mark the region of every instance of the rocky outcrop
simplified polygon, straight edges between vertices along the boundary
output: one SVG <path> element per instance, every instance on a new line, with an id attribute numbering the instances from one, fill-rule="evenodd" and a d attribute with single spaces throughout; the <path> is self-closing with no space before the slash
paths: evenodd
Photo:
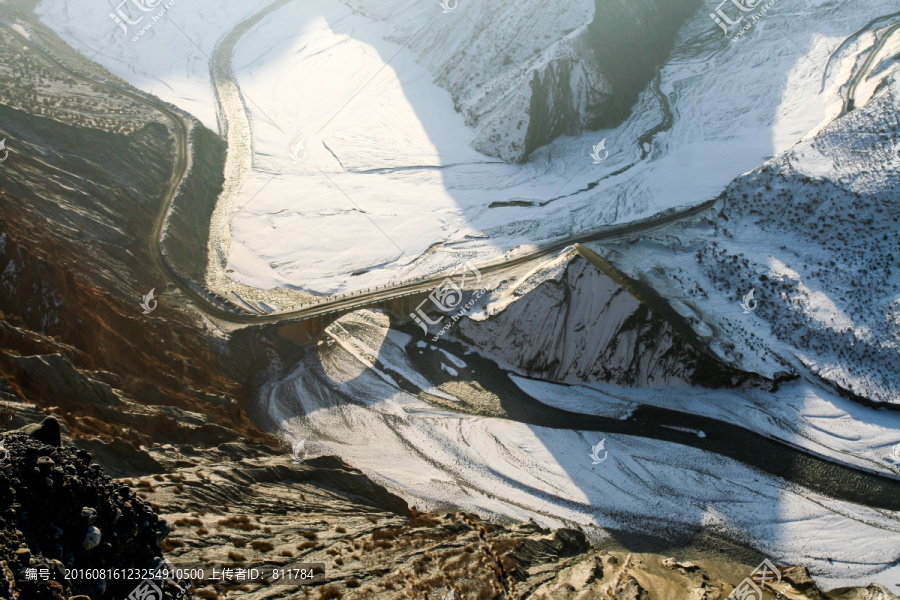
<path id="1" fill-rule="evenodd" d="M 4 507 L 0 520 L 0 564 L 14 580 L 11 596 L 0 591 L 0 595 L 21 600 L 66 598 L 81 594 L 94 598 L 124 598 L 141 581 L 99 577 L 66 578 L 66 569 L 147 569 L 162 557 L 159 543 L 168 533 L 168 525 L 126 485 L 114 482 L 92 460 L 91 454 L 83 450 L 48 445 L 25 433 L 10 433 L 0 437 L 4 448 L 0 462 L 0 506 Z M 45 570 L 47 577 L 29 578 L 25 569 Z"/>
<path id="2" fill-rule="evenodd" d="M 778 585 L 773 582 L 768 586 L 770 590 L 777 592 L 789 585 L 795 591 L 803 595 L 810 600 L 826 600 L 824 595 L 823 595 L 805 567 L 791 567 L 781 571 L 781 578 L 784 584 Z M 889 594 L 884 597 L 889 600 Z"/>
<path id="3" fill-rule="evenodd" d="M 886 82 L 868 103 L 829 124 L 814 136 L 731 182 L 713 207 L 697 216 L 605 246 L 604 256 L 627 275 L 645 280 L 647 286 L 681 298 L 714 331 L 721 355 L 738 368 L 765 372 L 805 369 L 831 387 L 861 403 L 898 407 L 900 388 L 900 280 L 898 276 L 900 237 L 899 169 L 895 157 L 900 130 L 896 107 L 900 101 L 900 79 Z M 740 308 L 742 297 L 752 291 L 756 295 L 751 315 Z"/>
<path id="4" fill-rule="evenodd" d="M 27 400 L 59 415 L 74 436 L 101 435 L 105 444 L 120 435 L 134 442 L 164 433 L 180 415 L 150 409 L 156 416 L 146 431 L 138 431 L 128 422 L 148 405 L 176 407 L 182 411 L 208 412 L 219 426 L 229 425 L 229 435 L 208 425 L 194 432 L 199 444 L 220 443 L 238 435 L 260 436 L 234 398 L 241 396 L 240 375 L 230 371 L 215 343 L 155 265 L 152 254 L 153 234 L 177 155 L 171 119 L 129 95 L 113 91 L 127 86 L 71 50 L 36 23 L 30 26 L 30 43 L 0 26 L 0 67 L 4 100 L 0 107 L 0 122 L 18 123 L 18 131 L 6 141 L 10 156 L 3 162 L 0 194 L 0 396 L 11 401 Z M 208 133 L 195 132 L 195 141 L 209 156 L 197 159 L 182 193 L 201 198 L 201 192 L 216 185 L 202 176 L 216 159 L 215 144 Z M 177 223 L 202 218 L 203 201 L 176 210 L 172 233 L 191 240 L 197 231 L 177 227 Z M 139 302 L 154 287 L 159 304 L 153 313 L 144 315 Z M 59 63 L 73 65 L 77 72 L 112 86 L 104 87 L 71 76 Z M 197 255 L 189 243 L 177 252 Z"/>
<path id="5" fill-rule="evenodd" d="M 530 102 L 527 112 L 528 126 L 521 161 L 537 148 L 563 135 L 573 135 L 588 130 L 614 127 L 627 118 L 639 95 L 651 81 L 657 70 L 672 50 L 678 30 L 700 5 L 700 1 L 656 0 L 621 1 L 595 0 L 594 18 L 583 33 L 574 40 L 572 47 L 577 51 L 571 56 L 555 57 L 532 70 Z"/>
<path id="6" fill-rule="evenodd" d="M 615 125 L 627 117 L 640 91 L 645 88 L 673 47 L 675 37 L 682 24 L 701 4 L 695 0 L 581 0 L 559 4 L 527 0 L 511 3 L 476 1 L 461 3 L 452 12 L 435 19 L 433 10 L 384 2 L 378 7 L 356 0 L 349 0 L 354 9 L 386 22 L 401 11 L 411 16 L 389 21 L 394 29 L 392 36 L 415 52 L 422 63 L 434 74 L 436 83 L 449 91 L 457 109 L 475 131 L 474 148 L 486 154 L 513 162 L 524 161 L 534 149 L 562 136 Z M 421 35 L 419 29 L 427 26 L 428 35 Z"/>
<path id="7" fill-rule="evenodd" d="M 226 145 L 224 140 L 195 122 L 191 121 L 189 166 L 187 174 L 173 202 L 161 240 L 162 250 L 174 269 L 195 281 L 203 281 L 208 263 L 207 243 L 209 238 L 209 223 L 224 182 L 224 169 Z"/>
<path id="8" fill-rule="evenodd" d="M 487 307 L 488 316 L 476 314 L 460 322 L 459 335 L 490 356 L 528 376 L 561 382 L 574 383 L 599 381 L 628 386 L 675 385 L 682 384 L 735 385 L 747 376 L 730 369 L 703 352 L 690 337 L 690 329 L 674 321 L 678 318 L 660 311 L 672 311 L 658 299 L 654 307 L 579 255 L 572 252 L 552 262 Z"/>
<path id="9" fill-rule="evenodd" d="M 109 406 L 121 403 L 119 399 L 108 384 L 94 380 L 77 370 L 72 363 L 59 353 L 50 355 L 13 357 L 12 359 L 21 369 L 22 377 L 36 388 L 43 388 L 41 392 L 51 395 L 66 397 L 73 397 L 100 406 Z"/>
<path id="10" fill-rule="evenodd" d="M 877 584 L 871 584 L 865 587 L 857 587 L 834 590 L 827 594 L 827 598 L 835 600 L 897 600 L 900 596 L 891 593 L 888 589 L 881 585 Z"/>

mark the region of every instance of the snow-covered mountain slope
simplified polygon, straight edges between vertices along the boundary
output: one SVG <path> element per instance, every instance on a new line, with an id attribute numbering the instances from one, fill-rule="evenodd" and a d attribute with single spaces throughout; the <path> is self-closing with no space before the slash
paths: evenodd
<path id="1" fill-rule="evenodd" d="M 418 507 L 453 506 L 476 512 L 500 514 L 547 523 L 577 524 L 601 541 L 618 532 L 635 531 L 677 544 L 705 533 L 740 540 L 782 564 L 803 564 L 828 586 L 851 585 L 875 581 L 897 591 L 900 526 L 898 513 L 832 499 L 717 454 L 668 441 L 587 430 L 588 418 L 574 414 L 569 428 L 554 428 L 517 422 L 506 413 L 525 407 L 530 400 L 489 376 L 489 368 L 478 357 L 431 345 L 389 328 L 386 316 L 363 311 L 347 315 L 330 327 L 320 346 L 310 348 L 302 360 L 264 387 L 259 408 L 294 442 L 304 439 L 311 456 L 337 454 Z M 786 383 L 778 394 L 784 401 L 773 404 L 773 393 L 762 390 L 708 390 L 688 387 L 635 389 L 578 387 L 515 378 L 532 398 L 585 415 L 603 415 L 627 424 L 639 403 L 669 406 L 688 415 L 708 415 L 726 422 L 744 423 L 757 432 L 841 462 L 896 473 L 888 459 L 899 417 L 856 405 L 801 381 Z M 590 459 L 591 447 L 605 439 L 605 452 L 597 464 Z"/>
<path id="2" fill-rule="evenodd" d="M 433 7 L 415 0 L 398 0 L 376 4 L 359 0 L 346 0 L 355 11 L 389 25 L 388 39 L 410 48 L 419 63 L 426 67 L 436 84 L 450 92 L 456 110 L 463 114 L 467 125 L 474 129 L 473 147 L 484 154 L 512 162 L 523 160 L 536 148 L 552 141 L 562 134 L 571 135 L 615 125 L 627 116 L 637 96 L 655 75 L 656 68 L 668 56 L 677 33 L 684 21 L 700 6 L 699 0 L 583 0 L 555 3 L 533 0 L 508 3 L 479 0 L 447 3 L 455 8 L 435 17 Z"/>
<path id="3" fill-rule="evenodd" d="M 702 9 L 679 30 L 673 51 L 655 83 L 641 93 L 630 117 L 615 129 L 559 139 L 534 151 L 525 164 L 506 164 L 473 149 L 478 125 L 469 126 L 454 101 L 491 106 L 487 89 L 484 101 L 461 80 L 495 74 L 493 90 L 521 88 L 504 83 L 516 69 L 499 54 L 464 52 L 475 21 L 483 38 L 514 40 L 514 26 L 530 23 L 528 15 L 506 14 L 521 3 L 481 5 L 463 3 L 445 15 L 437 2 L 419 2 L 407 12 L 387 10 L 406 5 L 397 0 L 364 15 L 335 0 L 288 2 L 241 37 L 233 56 L 234 71 L 249 126 L 237 137 L 248 142 L 229 151 L 252 156 L 252 172 L 238 180 L 230 204 L 230 244 L 216 251 L 227 256 L 226 275 L 241 284 L 264 289 L 287 288 L 318 294 L 334 294 L 455 267 L 468 259 L 489 260 L 518 246 L 632 219 L 672 207 L 716 197 L 733 178 L 788 148 L 834 118 L 844 105 L 841 96 L 873 37 L 855 34 L 876 16 L 897 12 L 894 0 L 870 0 L 777 2 L 742 38 L 731 43 Z M 41 1 L 40 18 L 82 52 L 134 84 L 191 111 L 215 128 L 216 110 L 210 79 L 210 59 L 217 42 L 248 14 L 264 7 L 229 2 L 177 2 L 136 43 L 111 21 L 108 8 L 86 0 Z M 575 42 L 580 30 L 608 16 L 580 3 L 541 6 L 548 29 L 566 38 L 534 43 L 545 58 L 566 45 L 587 55 Z M 590 70 L 565 61 L 542 72 L 544 80 L 563 84 L 570 72 Z M 605 138 L 609 157 L 597 165 L 587 153 Z M 627 69 L 636 57 L 628 55 L 599 70 Z M 446 33 L 447 51 L 426 41 L 438 32 Z M 293 162 L 290 152 L 303 139 L 303 162 Z M 572 104 L 589 111 L 587 95 Z M 418 11 L 433 10 L 427 25 Z M 522 65 L 539 68 L 539 57 Z M 270 303 L 281 309 L 289 304 L 279 300 Z M 478 121 L 488 123 L 493 111 Z"/>
<path id="4" fill-rule="evenodd" d="M 453 98 L 432 81 L 432 76 L 411 48 L 384 39 L 398 24 L 346 12 L 341 5 L 287 5 L 246 33 L 235 52 L 235 72 L 250 113 L 254 170 L 234 200 L 233 235 L 228 255 L 232 278 L 257 287 L 290 286 L 320 293 L 332 293 L 453 267 L 465 259 L 488 260 L 520 244 L 583 231 L 675 206 L 715 197 L 736 176 L 789 147 L 841 111 L 839 84 L 852 70 L 838 60 L 824 86 L 818 63 L 826 63 L 833 50 L 886 6 L 843 4 L 823 11 L 820 6 L 777 4 L 748 36 L 729 44 L 706 14 L 700 12 L 681 30 L 674 52 L 655 85 L 644 91 L 632 116 L 618 128 L 593 135 L 561 138 L 535 152 L 524 166 L 499 163 L 471 150 L 475 133 L 453 109 Z M 604 138 L 611 154 L 598 166 L 587 153 Z M 298 139 L 304 139 L 305 161 L 294 164 L 287 152 Z M 298 228 L 316 230 L 316 236 L 296 236 Z"/>
<path id="5" fill-rule="evenodd" d="M 210 82 L 209 58 L 218 39 L 235 24 L 260 8 L 256 4 L 233 0 L 202 1 L 189 3 L 177 0 L 173 3 L 156 0 L 131 1 L 119 3 L 84 0 L 39 1 L 34 12 L 48 28 L 53 30 L 76 50 L 133 85 L 191 113 L 210 129 L 217 130 L 214 92 Z M 120 14 L 136 24 L 129 24 Z"/>
<path id="6" fill-rule="evenodd" d="M 697 384 L 735 384 L 745 379 L 706 354 L 667 319 L 659 315 L 649 305 L 573 250 L 561 255 L 516 285 L 504 290 L 481 311 L 461 320 L 455 333 L 486 355 L 525 375 L 566 383 L 599 381 L 630 386 Z"/>
<path id="7" fill-rule="evenodd" d="M 596 248 L 619 268 L 669 298 L 689 306 L 716 335 L 720 355 L 740 368 L 763 371 L 774 355 L 806 367 L 822 378 L 871 401 L 900 403 L 900 177 L 900 162 L 895 155 L 900 139 L 900 80 L 893 79 L 868 103 L 823 129 L 817 136 L 732 182 L 715 208 L 694 221 L 672 225 L 626 243 Z M 746 315 L 739 303 L 752 288 L 759 308 Z"/>

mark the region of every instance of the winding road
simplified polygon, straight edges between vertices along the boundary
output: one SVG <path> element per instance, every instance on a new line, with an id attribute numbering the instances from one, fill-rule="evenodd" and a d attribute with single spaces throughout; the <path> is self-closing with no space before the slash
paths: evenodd
<path id="1" fill-rule="evenodd" d="M 153 223 L 152 232 L 148 239 L 150 253 L 156 265 L 199 311 L 219 321 L 236 325 L 254 325 L 292 322 L 370 306 L 386 301 L 430 291 L 443 282 L 447 275 L 443 273 L 395 284 L 389 287 L 325 299 L 299 309 L 277 313 L 257 314 L 228 309 L 216 295 L 177 271 L 166 258 L 161 243 L 165 222 L 177 197 L 178 191 L 189 171 L 189 133 L 192 125 L 187 117 L 154 98 L 121 86 L 80 74 L 45 49 L 13 29 L 3 24 L 12 34 L 19 37 L 25 45 L 44 56 L 69 76 L 110 90 L 156 109 L 171 122 L 176 139 L 174 165 L 159 212 Z M 542 260 L 576 243 L 610 241 L 646 233 L 695 216 L 711 209 L 717 203 L 714 199 L 686 208 L 668 211 L 643 220 L 604 227 L 595 231 L 541 243 L 526 252 L 476 266 L 485 275 L 496 275 L 519 268 L 528 263 Z M 277 6 L 283 5 L 284 1 L 275 3 L 241 23 L 230 32 L 216 52 L 216 57 L 229 57 L 236 41 L 246 31 Z M 847 472 L 848 490 L 859 485 L 858 478 L 877 483 L 896 492 L 896 483 L 893 479 L 873 474 L 862 474 L 856 469 L 829 463 Z M 215 81 L 234 86 L 228 93 L 239 93 L 230 69 L 217 71 L 215 63 L 212 67 Z M 661 413 L 646 412 L 646 418 L 660 418 Z M 807 456 L 803 451 L 789 450 L 800 456 Z M 217 84 L 217 94 L 221 99 L 222 89 Z M 876 504 L 869 496 L 864 500 Z M 882 497 L 880 489 L 874 496 Z M 853 78 L 860 81 L 861 73 Z"/>
<path id="2" fill-rule="evenodd" d="M 870 50 L 868 55 L 861 67 L 851 78 L 847 85 L 847 90 L 845 95 L 842 110 L 839 117 L 844 116 L 855 108 L 855 96 L 857 87 L 871 71 L 874 60 L 880 53 L 889 39 L 900 27 L 900 21 L 887 29 L 882 36 L 876 43 Z M 893 19 L 900 19 L 900 11 L 890 14 L 881 16 L 871 20 L 864 26 L 845 39 L 830 55 L 823 72 L 822 81 L 822 86 L 824 90 L 832 64 L 847 48 L 864 34 L 875 28 L 883 26 L 887 22 Z"/>
<path id="3" fill-rule="evenodd" d="M 855 96 L 858 85 L 864 80 L 867 74 L 872 70 L 873 64 L 890 38 L 900 29 L 900 23 L 896 23 L 886 31 L 871 50 L 863 64 L 858 71 L 852 78 L 848 86 L 845 102 L 842 113 L 842 116 L 855 108 Z"/>
<path id="4" fill-rule="evenodd" d="M 73 78 L 114 91 L 156 109 L 172 123 L 176 136 L 174 169 L 168 183 L 159 214 L 153 224 L 149 250 L 157 267 L 204 314 L 226 323 L 241 325 L 254 325 L 292 322 L 370 306 L 386 301 L 431 291 L 445 280 L 449 273 L 442 273 L 398 283 L 388 287 L 325 299 L 295 310 L 265 314 L 242 312 L 223 308 L 221 298 L 198 283 L 190 280 L 171 265 L 162 249 L 162 237 L 166 219 L 177 197 L 178 190 L 188 173 L 188 135 L 191 125 L 185 116 L 173 110 L 157 99 L 112 83 L 81 74 L 12 28 L 2 24 L 5 28 Z M 607 226 L 595 231 L 537 244 L 531 251 L 476 266 L 482 274 L 494 275 L 513 270 L 533 261 L 543 260 L 573 244 L 612 240 L 649 232 L 680 220 L 689 218 L 710 209 L 715 203 L 714 199 L 687 208 L 668 211 L 649 218 L 623 224 Z M 270 6 L 239 24 L 225 37 L 214 55 L 217 59 L 229 55 L 237 39 L 274 8 L 283 4 L 284 0 Z M 229 70 L 220 70 L 213 66 L 212 71 L 216 81 L 232 86 L 234 91 L 238 91 Z M 217 96 L 222 95 L 222 89 L 216 85 Z M 230 136 L 236 128 L 229 128 Z"/>

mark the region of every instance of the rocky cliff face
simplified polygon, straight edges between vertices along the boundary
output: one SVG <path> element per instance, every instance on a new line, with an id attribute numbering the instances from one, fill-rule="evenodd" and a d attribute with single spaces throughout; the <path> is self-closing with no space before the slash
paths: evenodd
<path id="1" fill-rule="evenodd" d="M 561 136 L 577 134 L 583 131 L 616 126 L 627 118 L 640 92 L 644 90 L 672 49 L 679 28 L 702 3 L 694 0 L 595 0 L 594 17 L 583 33 L 573 41 L 571 55 L 556 56 L 533 69 L 527 130 L 522 160 L 537 148 Z"/>
<path id="2" fill-rule="evenodd" d="M 58 579 L 59 565 L 125 567 L 158 559 L 161 550 L 177 565 L 227 562 L 232 565 L 318 563 L 325 566 L 324 576 L 309 585 L 277 589 L 250 583 L 198 582 L 186 597 L 261 599 L 281 596 L 325 600 L 389 600 L 428 593 L 457 599 L 502 597 L 497 585 L 538 600 L 571 600 L 613 595 L 623 598 L 723 598 L 753 567 L 714 559 L 681 562 L 650 554 L 630 554 L 621 548 L 592 551 L 579 531 L 542 529 L 530 523 L 501 526 L 463 515 L 421 513 L 333 456 L 292 461 L 285 448 L 253 427 L 239 401 L 246 375 L 233 364 L 245 346 L 227 357 L 222 340 L 166 283 L 150 258 L 150 233 L 172 166 L 172 132 L 163 118 L 127 97 L 71 81 L 50 59 L 0 25 L 1 122 L 17 124 L 7 135 L 10 152 L 0 178 L 0 423 L 5 430 L 37 423 L 51 413 L 61 419 L 61 441 L 30 430 L 4 434 L 0 465 L 0 596 L 9 599 L 73 600 L 122 598 L 125 586 L 98 579 L 31 585 L 22 580 L 23 568 L 46 568 Z M 535 308 L 585 280 L 605 292 L 609 313 L 622 319 L 606 340 L 613 345 L 630 335 L 649 343 L 641 328 L 653 328 L 674 347 L 676 335 L 585 267 L 574 263 L 564 276 L 536 282 Z M 27 31 L 60 58 L 99 78 L 109 78 L 42 31 Z M 698 371 L 673 364 L 664 348 L 656 361 L 686 380 Z M 137 302 L 153 286 L 160 302 L 152 314 L 144 316 Z M 817 588 L 800 574 L 792 581 L 810 591 L 795 598 L 819 598 Z M 644 378 L 665 377 L 656 365 L 647 365 Z M 572 338 L 589 356 L 587 336 Z M 539 370 L 554 362 L 535 354 Z M 576 359 L 564 371 L 579 377 Z M 265 335 L 254 340 L 265 356 Z M 594 308 L 587 296 L 575 304 Z"/>
<path id="3" fill-rule="evenodd" d="M 670 51 L 678 29 L 700 4 L 694 0 L 582 0 L 559 4 L 528 0 L 512 3 L 477 1 L 460 4 L 450 12 L 435 19 L 432 8 L 411 2 L 385 3 L 374 9 L 370 3 L 347 0 L 354 9 L 384 21 L 401 12 L 409 17 L 392 21 L 405 23 L 392 33 L 399 44 L 408 44 L 434 75 L 436 82 L 450 92 L 457 107 L 475 131 L 474 147 L 481 152 L 513 162 L 524 161 L 534 149 L 562 136 L 616 124 L 628 115 L 635 100 Z"/>
<path id="4" fill-rule="evenodd" d="M 730 369 L 706 354 L 674 323 L 573 250 L 553 261 L 486 307 L 487 315 L 476 315 L 462 321 L 459 329 L 461 336 L 484 352 L 528 376 L 569 383 L 605 382 L 628 386 L 696 384 L 732 385 L 744 380 L 746 376 Z"/>
<path id="5" fill-rule="evenodd" d="M 196 282 L 204 282 L 209 258 L 207 244 L 210 233 L 209 223 L 223 185 L 226 148 L 225 140 L 202 126 L 191 117 L 190 124 L 187 174 L 173 202 L 161 240 L 162 249 L 171 266 L 179 273 Z"/>
<path id="6" fill-rule="evenodd" d="M 44 424 L 43 429 L 55 428 L 56 443 L 44 443 L 26 433 L 15 433 L 0 437 L 3 447 L 0 465 L 0 495 L 4 508 L 0 525 L 0 567 L 13 576 L 16 588 L 11 597 L 0 586 L 0 595 L 26 600 L 30 598 L 64 598 L 79 595 L 125 597 L 140 580 L 128 582 L 112 578 L 66 578 L 66 569 L 149 569 L 161 559 L 159 544 L 169 531 L 167 524 L 125 484 L 114 482 L 95 464 L 91 464 L 92 455 L 85 450 L 59 446 L 59 428 L 52 419 Z M 47 571 L 49 579 L 29 580 L 26 572 L 28 568 Z"/>
<path id="7" fill-rule="evenodd" d="M 9 156 L 1 165 L 0 203 L 0 392 L 5 400 L 29 402 L 55 410 L 76 435 L 123 436 L 137 443 L 144 443 L 174 417 L 160 413 L 156 425 L 141 432 L 129 422 L 131 409 L 120 410 L 131 403 L 164 405 L 213 413 L 214 419 L 249 435 L 259 435 L 233 398 L 241 392 L 234 373 L 226 368 L 214 343 L 176 293 L 172 292 L 151 259 L 152 232 L 173 166 L 174 140 L 168 120 L 145 104 L 92 83 L 73 79 L 58 63 L 77 65 L 79 72 L 115 86 L 123 85 L 38 27 L 18 25 L 24 35 L 0 26 L 0 81 L 9 104 L 0 106 L 0 123 L 14 124 L 15 129 L 5 131 Z M 141 297 L 154 288 L 159 305 L 147 316 L 140 307 Z"/>
<path id="8" fill-rule="evenodd" d="M 758 372 L 780 368 L 778 360 L 795 364 L 859 401 L 897 405 L 900 393 L 900 281 L 900 205 L 897 201 L 900 184 L 900 163 L 895 159 L 900 132 L 896 108 L 900 99 L 900 77 L 887 77 L 871 100 L 764 165 L 734 179 L 714 207 L 702 215 L 599 250 L 610 261 L 633 277 L 645 277 L 648 285 L 666 295 L 677 296 L 716 333 L 716 340 L 733 365 Z M 738 303 L 752 290 L 755 309 L 745 314 Z"/>

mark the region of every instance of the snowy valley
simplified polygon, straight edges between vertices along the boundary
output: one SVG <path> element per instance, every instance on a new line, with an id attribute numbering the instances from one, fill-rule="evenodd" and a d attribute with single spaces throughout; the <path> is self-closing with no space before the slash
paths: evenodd
<path id="1" fill-rule="evenodd" d="M 804 567 L 828 595 L 784 595 L 791 600 L 889 600 L 900 595 L 900 15 L 896 0 L 730 0 L 575 0 L 567 2 L 276 0 L 263 3 L 130 0 L 115 6 L 83 0 L 38 0 L 33 19 L 97 67 L 74 88 L 92 111 L 101 95 L 124 94 L 84 127 L 116 130 L 129 165 L 149 161 L 137 197 L 165 196 L 161 215 L 140 214 L 160 240 L 141 241 L 137 272 L 157 270 L 157 295 L 185 312 L 178 326 L 199 333 L 240 379 L 225 401 L 191 379 L 184 387 L 232 414 L 234 433 L 200 419 L 202 402 L 181 415 L 153 394 L 154 409 L 213 430 L 222 453 L 257 460 L 279 493 L 293 499 L 292 478 L 275 482 L 276 459 L 333 470 L 379 496 L 438 514 L 464 511 L 501 524 L 577 529 L 595 550 Z M 82 162 L 71 150 L 52 151 L 65 168 L 10 179 L 17 194 L 40 179 L 62 213 L 87 214 L 67 194 Z M 203 381 L 205 355 L 166 338 L 159 356 L 174 356 L 197 381 Z M 255 426 L 284 446 L 273 452 L 230 447 Z M 689 600 L 725 600 L 743 576 L 714 592 L 697 586 Z M 69 124 L 64 105 L 35 100 L 42 118 Z M 338 571 L 345 563 L 306 536 L 306 549 Z M 83 360 L 92 377 L 124 387 L 130 380 Z M 9 40 L 35 42 L 25 17 L 14 16 Z M 172 123 L 137 128 L 154 114 L 143 102 L 158 103 Z M 12 291 L 26 269 L 17 257 L 2 281 Z M 593 599 L 590 577 L 562 600 Z M 25 84 L 7 89 L 14 98 L 50 91 Z M 115 267 L 97 267 L 108 287 L 116 286 Z M 110 216 L 99 237 L 123 237 Z M 342 582 L 343 598 L 366 597 Z M 142 437 L 133 453 L 150 452 L 151 441 Z M 186 557 L 200 545 L 170 549 Z M 188 503 L 167 499 L 187 516 Z"/>

